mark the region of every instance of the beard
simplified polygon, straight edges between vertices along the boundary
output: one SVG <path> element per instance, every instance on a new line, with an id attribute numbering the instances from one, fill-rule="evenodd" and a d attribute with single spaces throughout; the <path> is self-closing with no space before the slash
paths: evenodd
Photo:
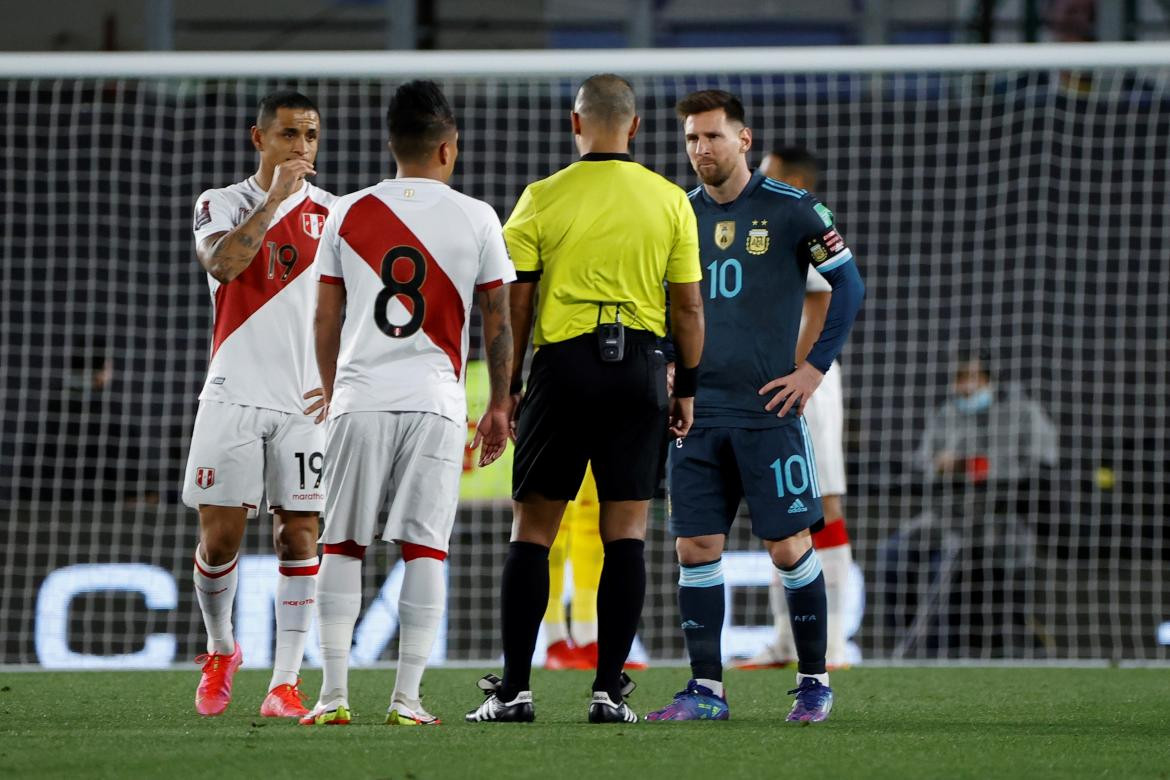
<path id="1" fill-rule="evenodd" d="M 718 188 L 722 186 L 729 178 L 734 169 L 732 166 L 723 167 L 716 164 L 705 168 L 699 166 L 695 166 L 696 173 L 704 185 Z"/>

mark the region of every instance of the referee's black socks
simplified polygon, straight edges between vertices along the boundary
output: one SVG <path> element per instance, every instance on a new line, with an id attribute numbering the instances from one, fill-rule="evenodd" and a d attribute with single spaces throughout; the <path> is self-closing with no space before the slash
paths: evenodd
<path id="1" fill-rule="evenodd" d="M 501 587 L 501 614 L 504 654 L 503 685 L 498 695 L 502 702 L 512 701 L 519 692 L 531 689 L 530 679 L 532 658 L 539 629 L 549 599 L 549 548 L 536 543 L 512 541 L 504 564 Z"/>
<path id="2" fill-rule="evenodd" d="M 643 606 L 646 587 L 646 577 L 643 540 L 628 538 L 604 543 L 604 562 L 598 588 L 597 604 L 598 610 L 598 659 L 597 674 L 591 690 L 607 692 L 615 703 L 621 701 L 621 673 L 636 634 Z M 547 599 L 547 577 L 544 595 Z"/>

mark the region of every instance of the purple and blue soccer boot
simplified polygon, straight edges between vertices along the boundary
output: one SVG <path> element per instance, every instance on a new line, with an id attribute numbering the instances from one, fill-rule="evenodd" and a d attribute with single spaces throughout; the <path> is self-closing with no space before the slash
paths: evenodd
<path id="1" fill-rule="evenodd" d="M 729 720 L 729 707 L 726 699 L 718 696 L 710 689 L 697 683 L 693 678 L 688 683 L 685 689 L 675 694 L 673 702 L 665 708 L 649 713 L 645 717 L 645 721 L 725 720 Z"/>
<path id="2" fill-rule="evenodd" d="M 833 703 L 833 693 L 831 688 L 810 677 L 805 677 L 796 688 L 788 691 L 788 695 L 794 695 L 796 699 L 786 719 L 788 722 L 811 723 L 823 721 L 827 719 L 831 711 Z"/>

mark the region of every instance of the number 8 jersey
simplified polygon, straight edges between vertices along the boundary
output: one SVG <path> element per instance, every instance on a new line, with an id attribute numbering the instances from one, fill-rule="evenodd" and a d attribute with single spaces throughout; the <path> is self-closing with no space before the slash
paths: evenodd
<path id="1" fill-rule="evenodd" d="M 469 342 L 468 321 L 475 292 L 514 281 L 515 271 L 505 249 L 499 217 L 489 205 L 460 193 L 435 179 L 403 178 L 383 182 L 339 199 L 329 216 L 317 251 L 316 274 L 322 283 L 345 285 L 346 307 L 330 414 L 364 411 L 404 411 L 433 413 L 461 423 L 466 419 L 464 379 Z"/>
<path id="2" fill-rule="evenodd" d="M 208 374 L 199 399 L 270 409 L 300 414 L 306 404 L 303 393 L 321 385 L 311 336 L 316 285 L 312 273 L 304 273 L 312 263 L 327 215 L 337 197 L 306 182 L 300 189 L 280 204 L 272 218 L 260 248 L 247 269 L 226 285 L 207 275 L 214 312 L 213 336 Z M 243 222 L 268 196 L 251 178 L 241 183 L 202 193 L 196 203 L 193 228 L 196 244 L 213 235 L 229 231 Z"/>

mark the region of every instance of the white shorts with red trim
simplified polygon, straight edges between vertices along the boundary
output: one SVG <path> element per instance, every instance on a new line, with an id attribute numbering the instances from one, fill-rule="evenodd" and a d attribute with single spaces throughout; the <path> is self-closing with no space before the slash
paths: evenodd
<path id="1" fill-rule="evenodd" d="M 835 361 L 825 376 L 820 386 L 806 405 L 804 414 L 813 445 L 822 495 L 845 495 L 846 483 L 843 444 L 843 420 L 844 416 L 841 366 Z"/>
<path id="2" fill-rule="evenodd" d="M 322 544 L 338 544 L 349 540 L 366 547 L 373 541 L 380 509 L 385 505 L 388 509 L 381 536 L 384 541 L 413 543 L 446 553 L 456 514 L 467 426 L 435 414 L 418 412 L 375 412 L 349 412 L 329 419 L 325 463 L 327 493 Z"/>
<path id="3" fill-rule="evenodd" d="M 270 510 L 281 508 L 292 511 L 321 512 L 325 503 L 323 472 L 324 427 L 314 423 L 313 418 L 274 410 L 213 401 L 201 401 L 196 417 L 183 488 L 183 501 L 188 507 L 197 508 L 201 505 L 247 507 L 250 517 L 256 514 L 262 497 L 266 497 Z"/>

